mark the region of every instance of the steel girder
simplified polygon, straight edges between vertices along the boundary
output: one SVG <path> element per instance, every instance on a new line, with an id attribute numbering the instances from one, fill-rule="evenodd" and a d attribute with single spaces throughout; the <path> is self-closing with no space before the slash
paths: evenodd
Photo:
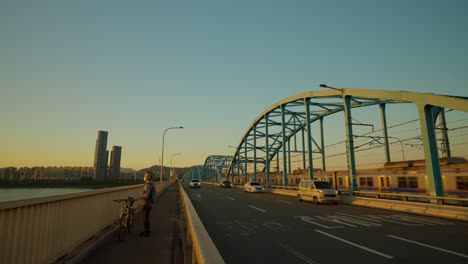
<path id="1" fill-rule="evenodd" d="M 353 181 L 351 186 L 352 190 L 356 190 L 356 173 L 354 155 L 351 109 L 375 105 L 379 105 L 381 109 L 384 129 L 386 130 L 385 104 L 411 103 L 416 105 L 419 111 L 424 148 L 431 195 L 443 195 L 440 179 L 440 170 L 437 149 L 435 144 L 434 125 L 438 113 L 445 108 L 468 112 L 468 97 L 440 95 L 402 91 L 391 91 L 342 88 L 344 89 L 315 91 L 302 93 L 282 100 L 271 106 L 260 114 L 249 127 L 244 134 L 232 157 L 226 177 L 232 177 L 233 172 L 236 168 L 239 175 L 241 170 L 246 182 L 249 173 L 247 164 L 254 163 L 253 179 L 257 179 L 257 171 L 266 173 L 267 187 L 270 171 L 270 163 L 276 157 L 277 163 L 279 154 L 282 150 L 283 172 L 283 184 L 287 185 L 287 171 L 291 169 L 290 161 L 291 143 L 297 144 L 296 137 L 306 137 L 307 147 L 302 145 L 302 154 L 310 157 L 304 160 L 303 168 L 309 165 L 309 177 L 313 179 L 312 153 L 322 153 L 322 169 L 325 170 L 325 164 L 323 140 L 323 118 L 344 111 L 345 115 L 345 126 L 347 137 L 347 160 L 349 175 Z M 320 121 L 321 133 L 321 144 L 317 143 L 310 133 L 310 124 Z M 385 130 L 384 139 L 388 148 L 388 138 Z M 314 144 L 316 151 L 311 151 Z M 276 164 L 277 172 L 280 164 Z M 260 171 L 256 165 L 260 164 Z M 308 164 L 304 161 L 308 160 Z"/>
<path id="2" fill-rule="evenodd" d="M 214 179 L 218 182 L 222 180 L 227 174 L 227 170 L 231 164 L 232 156 L 222 155 L 211 155 L 206 158 L 203 168 L 203 172 L 202 176 L 203 180 L 211 181 Z"/>

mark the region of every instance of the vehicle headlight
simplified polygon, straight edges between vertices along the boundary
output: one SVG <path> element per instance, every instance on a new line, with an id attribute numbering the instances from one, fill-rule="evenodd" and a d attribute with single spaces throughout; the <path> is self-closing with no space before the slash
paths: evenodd
<path id="1" fill-rule="evenodd" d="M 318 190 L 319 193 L 323 193 L 323 191 L 322 190 Z"/>

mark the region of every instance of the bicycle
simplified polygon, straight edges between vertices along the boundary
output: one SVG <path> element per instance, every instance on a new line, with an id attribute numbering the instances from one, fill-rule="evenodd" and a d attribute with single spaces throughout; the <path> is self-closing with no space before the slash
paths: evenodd
<path id="1" fill-rule="evenodd" d="M 131 228 L 133 224 L 134 216 L 134 208 L 132 208 L 133 205 L 136 200 L 132 197 L 129 196 L 127 199 L 122 199 L 112 200 L 115 202 L 124 202 L 125 200 L 125 208 L 121 208 L 121 211 L 119 219 L 118 240 L 122 242 L 124 234 L 124 229 L 127 229 L 128 234 L 132 233 L 131 232 Z"/>

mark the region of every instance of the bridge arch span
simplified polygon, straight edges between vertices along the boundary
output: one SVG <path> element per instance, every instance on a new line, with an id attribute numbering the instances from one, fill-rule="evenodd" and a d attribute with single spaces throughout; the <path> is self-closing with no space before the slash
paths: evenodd
<path id="1" fill-rule="evenodd" d="M 230 162 L 227 177 L 235 178 L 239 183 L 249 180 L 256 181 L 259 174 L 264 174 L 267 187 L 270 183 L 272 161 L 276 160 L 276 173 L 282 173 L 282 182 L 285 187 L 289 184 L 288 176 L 291 172 L 291 153 L 297 152 L 303 155 L 303 168 L 307 169 L 310 180 L 314 178 L 314 170 L 319 170 L 314 167 L 313 155 L 321 156 L 321 170 L 326 171 L 326 166 L 323 124 L 324 118 L 342 112 L 344 117 L 344 124 L 343 128 L 346 132 L 346 162 L 349 175 L 351 191 L 357 189 L 356 176 L 355 149 L 354 143 L 353 126 L 358 125 L 366 125 L 353 123 L 352 109 L 377 105 L 380 109 L 382 128 L 382 136 L 378 137 L 383 142 L 386 161 L 390 163 L 389 138 L 386 120 L 386 104 L 414 104 L 418 112 L 427 171 L 430 193 L 439 196 L 443 195 L 436 135 L 435 134 L 436 121 L 440 117 L 441 122 L 445 119 L 444 115 L 447 109 L 468 112 L 468 97 L 399 91 L 374 90 L 347 88 L 331 88 L 330 90 L 312 91 L 299 94 L 284 99 L 274 104 L 262 112 L 251 124 L 243 135 Z M 315 122 L 319 123 L 319 137 L 312 137 L 311 125 Z M 445 146 L 449 147 L 449 138 L 445 134 L 443 138 Z M 301 145 L 298 152 L 298 141 Z M 442 131 L 446 129 L 441 125 Z"/>

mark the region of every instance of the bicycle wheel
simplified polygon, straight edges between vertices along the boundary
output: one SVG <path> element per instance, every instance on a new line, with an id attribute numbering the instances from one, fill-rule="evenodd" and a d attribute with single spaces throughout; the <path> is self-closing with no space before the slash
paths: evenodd
<path id="1" fill-rule="evenodd" d="M 119 221 L 118 236 L 118 240 L 121 241 L 123 240 L 124 232 L 126 224 L 126 215 L 124 214 L 120 217 Z"/>
<path id="2" fill-rule="evenodd" d="M 134 216 L 132 210 L 127 217 L 127 230 L 129 235 L 131 233 L 132 223 L 133 225 L 133 220 Z"/>

